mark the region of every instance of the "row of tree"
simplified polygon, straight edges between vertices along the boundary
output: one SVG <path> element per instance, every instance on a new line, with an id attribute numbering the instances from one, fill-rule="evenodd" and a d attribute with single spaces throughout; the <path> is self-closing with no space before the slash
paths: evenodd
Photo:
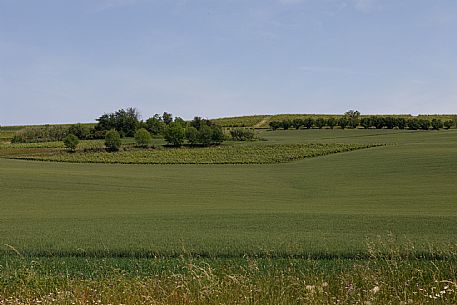
<path id="1" fill-rule="evenodd" d="M 302 118 L 292 119 L 294 120 L 287 119 L 280 121 L 273 121 L 269 123 L 270 127 L 274 130 L 281 128 L 285 130 L 292 128 L 298 129 L 303 128 L 309 129 L 314 127 L 320 129 L 326 127 L 328 127 L 332 129 L 337 126 L 343 129 L 348 128 L 355 128 L 362 127 L 366 129 L 371 128 L 381 129 L 385 128 L 390 129 L 396 128 L 400 129 L 423 130 L 429 130 L 430 128 L 436 130 L 443 128 L 449 129 L 456 126 L 456 120 L 449 120 L 443 121 L 436 118 L 431 119 L 423 118 L 409 118 L 389 116 L 378 116 L 360 117 L 360 113 L 357 111 L 347 111 L 345 115 L 338 118 L 334 117 L 326 118 L 319 117 L 315 118 L 310 117 L 301 119 Z"/>

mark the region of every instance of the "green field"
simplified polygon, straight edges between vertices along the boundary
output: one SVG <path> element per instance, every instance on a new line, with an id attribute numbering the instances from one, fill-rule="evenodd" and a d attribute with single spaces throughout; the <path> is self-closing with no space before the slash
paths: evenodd
<path id="1" fill-rule="evenodd" d="M 369 302 L 373 304 L 455 304 L 457 300 L 457 162 L 457 130 L 428 131 L 311 129 L 307 130 L 260 131 L 258 135 L 263 141 L 240 143 L 225 142 L 221 148 L 201 148 L 207 158 L 215 155 L 211 149 L 229 150 L 232 155 L 226 158 L 243 157 L 238 148 L 259 152 L 249 156 L 255 160 L 263 159 L 262 152 L 275 148 L 298 147 L 361 147 L 384 144 L 380 146 L 308 158 L 303 154 L 289 162 L 265 164 L 101 164 L 35 161 L 7 159 L 40 154 L 49 149 L 61 156 L 79 156 L 64 152 L 62 143 L 2 144 L 0 150 L 0 304 L 137 304 L 141 303 L 162 304 L 349 304 Z M 103 141 L 89 141 L 81 143 L 81 156 L 101 146 Z M 177 161 L 194 149 L 159 148 L 158 152 L 173 152 Z M 132 151 L 114 153 L 117 158 L 126 159 Z M 124 139 L 124 145 L 132 147 L 132 139 Z M 161 146 L 162 140 L 156 140 L 155 145 Z"/>
<path id="2" fill-rule="evenodd" d="M 226 257 L 249 255 L 304 256 L 348 256 L 364 253 L 367 240 L 392 233 L 400 240 L 415 244 L 417 251 L 431 251 L 435 246 L 444 251 L 454 247 L 457 234 L 457 213 L 455 202 L 457 195 L 457 166 L 455 159 L 457 148 L 457 134 L 456 130 L 435 132 L 374 130 L 302 130 L 298 131 L 267 131 L 262 134 L 268 144 L 313 143 L 353 143 L 358 144 L 385 143 L 390 145 L 280 164 L 248 165 L 121 165 L 51 163 L 0 159 L 1 201 L 2 214 L 0 218 L 1 244 L 9 244 L 25 255 L 48 255 L 52 254 L 127 256 L 179 255 L 183 251 L 205 256 Z M 4 246 L 3 253 L 12 251 Z"/>

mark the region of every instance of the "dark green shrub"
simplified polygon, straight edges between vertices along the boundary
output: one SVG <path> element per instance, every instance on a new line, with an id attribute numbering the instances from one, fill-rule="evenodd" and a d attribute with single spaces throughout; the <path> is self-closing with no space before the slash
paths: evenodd
<path id="1" fill-rule="evenodd" d="M 419 122 L 420 129 L 425 130 L 429 130 L 430 126 L 430 121 L 426 119 L 420 119 Z"/>
<path id="2" fill-rule="evenodd" d="M 326 124 L 326 123 L 325 119 L 319 117 L 319 118 L 316 119 L 314 123 L 315 123 L 315 125 L 318 129 L 322 129 Z"/>
<path id="3" fill-rule="evenodd" d="M 431 123 L 432 129 L 436 130 L 440 130 L 439 129 L 444 127 L 444 126 L 443 122 L 439 119 L 432 119 Z"/>
<path id="4" fill-rule="evenodd" d="M 121 109 L 113 113 L 108 113 L 103 115 L 97 119 L 98 123 L 95 128 L 98 131 L 104 130 L 107 131 L 113 129 L 115 129 L 122 135 L 130 137 L 133 137 L 140 123 L 139 120 L 139 112 L 134 108 L 129 108 L 125 109 Z"/>
<path id="5" fill-rule="evenodd" d="M 303 120 L 299 119 L 295 119 L 292 121 L 292 125 L 295 129 L 299 130 L 297 129 L 300 129 L 301 125 L 302 127 L 304 123 Z"/>
<path id="6" fill-rule="evenodd" d="M 407 122 L 405 118 L 395 118 L 395 126 L 400 129 L 405 129 L 407 125 Z"/>
<path id="7" fill-rule="evenodd" d="M 384 126 L 388 129 L 393 129 L 395 126 L 395 119 L 393 117 L 387 116 L 389 117 L 384 117 Z"/>
<path id="8" fill-rule="evenodd" d="M 281 126 L 284 130 L 288 130 L 290 126 L 291 127 L 292 126 L 292 122 L 289 120 L 284 120 L 281 122 Z"/>
<path id="9" fill-rule="evenodd" d="M 170 122 L 165 129 L 164 133 L 164 137 L 168 144 L 170 144 L 174 146 L 180 146 L 183 144 L 185 137 L 185 130 L 179 123 Z"/>
<path id="10" fill-rule="evenodd" d="M 303 126 L 307 129 L 308 129 L 312 128 L 314 124 L 314 120 L 311 118 L 307 118 L 303 120 Z"/>
<path id="11" fill-rule="evenodd" d="M 346 117 L 342 117 L 338 119 L 337 124 L 341 129 L 345 129 L 348 126 L 349 122 L 347 118 Z"/>
<path id="12" fill-rule="evenodd" d="M 238 141 L 250 141 L 254 139 L 255 135 L 254 131 L 250 129 L 236 128 L 231 130 L 230 129 L 230 134 L 233 140 Z"/>
<path id="13" fill-rule="evenodd" d="M 213 143 L 218 144 L 222 143 L 223 142 L 225 138 L 224 133 L 221 126 L 214 125 L 210 128 L 212 128 L 212 134 L 211 139 Z"/>
<path id="14" fill-rule="evenodd" d="M 114 129 L 108 131 L 105 136 L 105 145 L 107 150 L 112 152 L 117 151 L 120 149 L 121 145 L 121 138 L 119 132 Z"/>
<path id="15" fill-rule="evenodd" d="M 43 127 L 30 127 L 19 130 L 12 139 L 12 143 L 37 143 L 41 142 L 62 141 L 66 137 L 68 133 L 68 129 L 62 126 L 57 125 L 51 126 L 52 125 L 47 125 Z"/>
<path id="16" fill-rule="evenodd" d="M 148 130 L 142 128 L 138 130 L 137 130 L 135 134 L 135 141 L 137 146 L 145 148 L 150 146 L 152 142 L 152 138 Z"/>
<path id="17" fill-rule="evenodd" d="M 207 146 L 211 144 L 212 140 L 213 129 L 210 126 L 206 125 L 202 125 L 198 131 L 198 142 L 205 146 Z"/>
<path id="18" fill-rule="evenodd" d="M 331 117 L 326 120 L 326 125 L 330 127 L 332 130 L 337 124 L 337 120 L 335 118 Z"/>
<path id="19" fill-rule="evenodd" d="M 373 116 L 372 118 L 372 122 L 373 126 L 377 129 L 381 129 L 385 127 L 385 121 L 383 117 L 377 116 Z"/>
<path id="20" fill-rule="evenodd" d="M 160 116 L 156 114 L 155 116 L 146 120 L 146 128 L 150 133 L 154 135 L 158 135 L 163 134 L 166 125 L 163 121 Z"/>
<path id="21" fill-rule="evenodd" d="M 415 130 L 419 129 L 420 127 L 420 123 L 419 119 L 415 118 L 412 118 L 407 121 L 407 123 L 408 129 Z"/>
<path id="22" fill-rule="evenodd" d="M 454 126 L 454 122 L 452 120 L 448 120 L 443 123 L 444 128 L 449 129 L 453 127 Z"/>
<path id="23" fill-rule="evenodd" d="M 72 152 L 76 151 L 77 145 L 79 144 L 79 140 L 77 136 L 73 134 L 68 134 L 63 140 L 66 149 Z"/>
<path id="24" fill-rule="evenodd" d="M 270 126 L 272 130 L 276 130 L 282 126 L 281 122 L 275 121 L 273 121 L 269 123 L 269 127 Z"/>
<path id="25" fill-rule="evenodd" d="M 198 143 L 198 129 L 193 126 L 188 126 L 186 130 L 186 137 L 189 143 L 193 145 Z"/>
<path id="26" fill-rule="evenodd" d="M 68 134 L 72 134 L 76 136 L 79 139 L 84 140 L 90 138 L 90 131 L 89 127 L 79 123 L 72 125 L 68 128 Z"/>
<path id="27" fill-rule="evenodd" d="M 372 119 L 369 117 L 364 117 L 360 120 L 360 124 L 363 128 L 367 129 L 371 127 L 372 125 Z"/>

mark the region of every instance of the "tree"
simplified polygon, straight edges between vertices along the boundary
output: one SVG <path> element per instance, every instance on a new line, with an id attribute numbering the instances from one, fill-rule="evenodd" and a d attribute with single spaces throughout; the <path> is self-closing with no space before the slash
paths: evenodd
<path id="1" fill-rule="evenodd" d="M 179 124 L 174 122 L 170 122 L 165 129 L 164 133 L 164 137 L 168 144 L 170 144 L 174 146 L 180 146 L 183 144 L 185 137 L 185 129 Z"/>
<path id="2" fill-rule="evenodd" d="M 420 129 L 425 130 L 429 130 L 430 126 L 430 121 L 426 119 L 420 119 L 419 122 Z"/>
<path id="3" fill-rule="evenodd" d="M 418 119 L 416 118 L 412 118 L 407 121 L 408 128 L 412 130 L 416 130 L 420 128 L 420 123 Z"/>
<path id="4" fill-rule="evenodd" d="M 328 118 L 326 123 L 328 127 L 329 126 L 332 130 L 337 124 L 337 122 L 335 118 L 333 117 L 329 117 L 331 118 Z"/>
<path id="5" fill-rule="evenodd" d="M 136 144 L 137 146 L 145 148 L 151 145 L 152 141 L 152 138 L 148 130 L 141 128 L 135 133 L 135 138 Z"/>
<path id="6" fill-rule="evenodd" d="M 303 120 L 303 124 L 306 129 L 308 129 L 312 128 L 314 124 L 314 120 L 313 119 L 308 117 L 309 118 L 307 118 Z"/>
<path id="7" fill-rule="evenodd" d="M 79 140 L 77 136 L 73 134 L 68 134 L 63 140 L 64 144 L 66 148 L 67 149 L 72 152 L 75 152 L 78 144 L 79 144 Z"/>
<path id="8" fill-rule="evenodd" d="M 347 121 L 347 126 L 350 126 L 351 128 L 355 128 L 358 126 L 359 122 L 360 112 L 355 110 L 350 110 L 346 112 L 345 112 L 344 116 L 346 117 Z"/>
<path id="9" fill-rule="evenodd" d="M 439 119 L 434 118 L 433 120 L 432 118 L 431 125 L 433 130 L 439 130 L 439 129 L 444 127 L 444 126 L 443 122 Z"/>
<path id="10" fill-rule="evenodd" d="M 119 150 L 121 146 L 121 140 L 120 135 L 118 131 L 114 129 L 112 129 L 106 133 L 105 140 L 105 145 L 108 151 L 114 152 Z"/>
<path id="11" fill-rule="evenodd" d="M 341 129 L 345 129 L 348 126 L 349 122 L 347 118 L 346 117 L 342 117 L 338 119 L 337 124 L 337 125 L 341 127 Z"/>
<path id="12" fill-rule="evenodd" d="M 387 129 L 393 129 L 395 126 L 395 119 L 393 117 L 389 116 L 385 117 L 384 118 L 384 125 L 385 125 Z"/>
<path id="13" fill-rule="evenodd" d="M 140 123 L 139 118 L 140 116 L 138 111 L 134 108 L 128 108 L 126 109 L 121 109 L 113 113 L 104 114 L 97 119 L 98 123 L 95 127 L 96 131 L 106 131 L 114 129 L 124 136 L 133 137 Z"/>
<path id="14" fill-rule="evenodd" d="M 303 120 L 299 119 L 294 119 L 292 122 L 292 126 L 296 129 L 298 130 L 303 124 Z"/>
<path id="15" fill-rule="evenodd" d="M 407 124 L 406 119 L 404 118 L 396 118 L 395 121 L 395 126 L 400 129 L 405 129 Z"/>
<path id="16" fill-rule="evenodd" d="M 373 116 L 372 118 L 372 122 L 373 126 L 377 129 L 381 129 L 384 128 L 385 124 L 385 121 L 383 117 L 379 116 Z"/>
<path id="17" fill-rule="evenodd" d="M 221 126 L 214 125 L 210 128 L 212 128 L 212 134 L 211 139 L 213 143 L 218 144 L 222 143 L 223 142 L 225 138 L 224 133 Z"/>
<path id="18" fill-rule="evenodd" d="M 198 142 L 198 130 L 194 126 L 190 126 L 186 128 L 186 137 L 189 143 L 193 145 L 197 144 Z"/>
<path id="19" fill-rule="evenodd" d="M 291 127 L 292 123 L 291 121 L 286 119 L 287 120 L 283 120 L 281 123 L 281 127 L 285 130 L 286 130 L 290 129 L 288 128 Z"/>
<path id="20" fill-rule="evenodd" d="M 213 131 L 212 128 L 206 125 L 202 125 L 200 128 L 200 130 L 198 132 L 198 140 L 202 145 L 207 146 L 211 144 L 212 140 L 212 135 Z"/>
<path id="21" fill-rule="evenodd" d="M 269 123 L 269 127 L 270 126 L 272 130 L 276 130 L 282 126 L 281 124 L 282 123 L 277 121 L 273 121 Z"/>
<path id="22" fill-rule="evenodd" d="M 163 122 L 167 125 L 171 124 L 173 121 L 173 117 L 171 113 L 164 112 L 162 116 L 162 118 Z"/>
<path id="23" fill-rule="evenodd" d="M 443 123 L 444 128 L 449 129 L 454 125 L 454 122 L 452 120 L 448 120 Z"/>
<path id="24" fill-rule="evenodd" d="M 361 126 L 366 129 L 370 128 L 372 126 L 372 122 L 371 118 L 367 117 L 363 117 L 360 121 Z"/>
<path id="25" fill-rule="evenodd" d="M 76 136 L 79 139 L 86 139 L 89 137 L 90 131 L 88 127 L 82 124 L 78 123 L 70 126 L 68 130 L 68 134 L 72 134 Z"/>
<path id="26" fill-rule="evenodd" d="M 249 129 L 240 128 L 236 128 L 231 130 L 230 131 L 231 136 L 234 141 L 250 141 L 254 139 L 255 134 L 253 130 Z"/>
<path id="27" fill-rule="evenodd" d="M 146 128 L 150 133 L 154 135 L 158 135 L 163 134 L 166 124 L 165 124 L 160 116 L 156 114 L 152 117 L 146 120 Z"/>
<path id="28" fill-rule="evenodd" d="M 315 125 L 318 129 L 322 129 L 325 125 L 326 123 L 325 119 L 319 117 L 319 119 L 318 117 L 315 121 Z"/>

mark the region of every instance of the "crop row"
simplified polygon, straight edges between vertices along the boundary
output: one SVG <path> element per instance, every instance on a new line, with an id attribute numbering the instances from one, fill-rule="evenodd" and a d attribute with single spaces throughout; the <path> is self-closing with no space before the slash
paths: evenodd
<path id="1" fill-rule="evenodd" d="M 44 148 L 42 152 L 34 150 L 27 154 L 23 149 L 22 154 L 9 155 L 10 158 L 47 161 L 69 162 L 80 163 L 112 163 L 135 164 L 260 164 L 279 163 L 292 161 L 310 157 L 314 157 L 372 147 L 377 145 L 339 144 L 291 144 L 269 145 L 255 144 L 257 145 L 237 145 L 200 148 L 167 148 L 143 150 L 135 149 L 126 150 L 115 153 L 110 153 L 103 151 L 79 151 L 75 153 L 68 153 L 60 149 L 49 150 Z"/>

